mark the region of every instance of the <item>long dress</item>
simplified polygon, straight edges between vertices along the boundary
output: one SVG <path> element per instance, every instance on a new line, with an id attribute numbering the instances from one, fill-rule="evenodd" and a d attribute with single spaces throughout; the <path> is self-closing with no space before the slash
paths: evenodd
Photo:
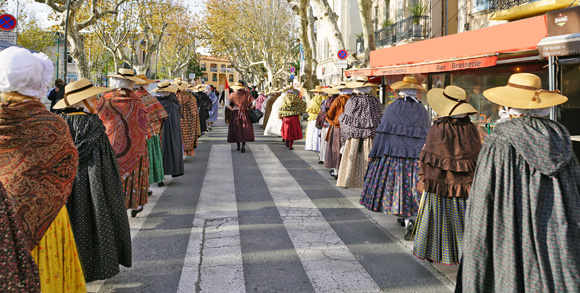
<path id="1" fill-rule="evenodd" d="M 380 123 L 382 106 L 378 98 L 368 94 L 355 94 L 346 102 L 344 111 L 339 117 L 341 132 L 341 140 L 343 141 L 344 149 L 341 158 L 340 168 L 338 173 L 337 186 L 348 188 L 362 188 L 364 183 L 364 177 L 368 164 L 368 157 L 372 148 L 374 138 L 376 129 Z"/>
<path id="2" fill-rule="evenodd" d="M 183 142 L 184 154 L 188 156 L 194 156 L 198 138 L 197 131 L 198 116 L 197 103 L 195 97 L 186 91 L 180 91 L 177 93 L 177 97 L 181 105 L 180 111 L 181 115 L 180 123 L 181 127 L 182 141 Z"/>
<path id="3" fill-rule="evenodd" d="M 164 176 L 162 155 L 161 152 L 161 145 L 160 136 L 163 123 L 168 116 L 162 105 L 158 101 L 157 99 L 144 89 L 141 89 L 134 92 L 144 102 L 149 122 L 149 135 L 147 141 L 147 145 L 149 157 L 149 184 L 156 183 L 162 181 Z"/>
<path id="4" fill-rule="evenodd" d="M 372 211 L 385 213 L 405 217 L 415 216 L 417 214 L 421 195 L 416 187 L 419 180 L 419 164 L 417 160 L 424 143 L 430 124 L 428 113 L 422 104 L 411 98 L 401 98 L 389 105 L 384 113 L 379 126 L 376 130 L 376 134 L 372 149 L 369 155 L 370 159 L 360 200 L 360 204 Z"/>
<path id="5" fill-rule="evenodd" d="M 480 135 L 477 129 L 470 121 L 470 117 L 458 118 L 445 117 L 436 120 L 427 135 L 425 146 L 420 154 L 421 180 L 424 184 L 425 189 L 418 212 L 413 253 L 421 259 L 427 259 L 449 265 L 459 264 L 463 238 L 465 209 L 481 143 Z"/>
<path id="6" fill-rule="evenodd" d="M 284 96 L 282 103 L 279 110 L 279 114 L 282 118 L 282 123 L 281 132 L 282 138 L 286 141 L 291 142 L 302 139 L 303 137 L 302 129 L 299 116 L 306 110 L 306 103 L 297 95 L 293 93 L 289 93 Z"/>
<path id="7" fill-rule="evenodd" d="M 184 167 L 182 141 L 180 115 L 180 110 L 181 106 L 175 94 L 170 94 L 164 97 L 160 96 L 157 96 L 158 101 L 162 104 L 168 115 L 167 119 L 162 130 L 161 140 L 163 161 L 163 167 L 165 175 L 180 176 L 184 174 Z"/>
<path id="8" fill-rule="evenodd" d="M 206 122 L 209 117 L 209 110 L 210 109 L 206 108 L 206 104 L 210 103 L 211 105 L 211 101 L 209 97 L 203 92 L 196 92 L 192 94 L 195 96 L 198 108 L 199 117 L 200 125 L 200 129 L 201 133 L 203 133 L 207 132 L 207 124 Z"/>
<path id="9" fill-rule="evenodd" d="M 465 230 L 463 242 L 462 279 L 458 278 L 466 292 L 577 292 L 580 287 L 580 175 L 580 167 L 573 151 L 569 133 L 563 125 L 545 118 L 523 117 L 495 125 L 495 130 L 486 138 L 479 155 L 465 217 Z"/>
<path id="10" fill-rule="evenodd" d="M 263 118 L 264 118 L 263 124 L 262 127 L 263 130 L 266 130 L 273 107 L 273 104 L 279 99 L 280 95 L 281 94 L 275 93 L 277 94 L 273 94 L 268 100 L 266 104 L 266 107 Z"/>
<path id="11" fill-rule="evenodd" d="M 305 150 L 314 151 L 320 151 L 320 140 L 321 129 L 316 128 L 316 119 L 321 110 L 321 104 L 328 97 L 321 95 L 315 95 L 311 100 L 306 110 L 308 114 L 308 122 L 305 141 Z"/>
<path id="12" fill-rule="evenodd" d="M 126 89 L 117 89 L 104 95 L 101 99 L 97 108 L 97 113 L 105 126 L 107 135 L 116 154 L 121 178 L 124 182 L 125 201 L 127 209 L 135 209 L 146 204 L 148 200 L 149 176 L 149 161 L 147 145 L 147 136 L 149 123 L 144 102 L 130 90 Z"/>
<path id="13" fill-rule="evenodd" d="M 341 95 L 336 98 L 332 103 L 329 109 L 326 114 L 326 121 L 330 124 L 330 128 L 327 135 L 324 139 L 328 142 L 327 146 L 326 157 L 324 161 L 324 168 L 332 168 L 339 169 L 341 160 L 341 155 L 340 150 L 342 146 L 341 135 L 340 122 L 338 118 L 344 111 L 344 107 L 349 98 L 350 100 L 350 95 Z"/>
<path id="14" fill-rule="evenodd" d="M 6 190 L 6 194 L 14 204 L 18 221 L 27 241 L 28 249 L 33 251 L 32 256 L 37 252 L 51 253 L 50 258 L 35 258 L 39 271 L 42 292 L 60 292 L 67 288 L 74 292 L 86 292 L 84 277 L 72 235 L 69 218 L 64 205 L 72 190 L 78 163 L 78 152 L 73 143 L 68 125 L 58 116 L 48 111 L 42 103 L 34 99 L 16 103 L 0 103 L 0 181 Z M 58 229 L 48 231 L 58 226 Z"/>
<path id="15" fill-rule="evenodd" d="M 328 143 L 326 139 L 328 132 L 330 128 L 330 124 L 324 119 L 323 125 L 320 134 L 320 142 L 319 151 L 320 149 L 319 158 L 319 162 L 325 162 L 328 147 Z M 322 102 L 320 111 L 325 113 L 329 110 L 330 106 L 334 100 L 339 96 L 337 95 L 333 95 L 327 99 Z"/>
<path id="16" fill-rule="evenodd" d="M 281 136 L 282 120 L 279 115 L 280 108 L 284 99 L 285 94 L 283 94 L 279 97 L 278 97 L 272 105 L 272 109 L 270 113 L 268 121 L 264 131 L 264 135 L 269 136 Z"/>
<path id="17" fill-rule="evenodd" d="M 262 113 L 264 113 L 266 112 L 267 104 L 268 100 L 269 102 L 270 97 L 269 97 L 264 101 L 262 103 L 260 109 Z M 260 119 L 258 123 L 260 127 L 264 125 L 265 113 Z"/>
<path id="18" fill-rule="evenodd" d="M 227 143 L 242 143 L 254 141 L 254 135 L 253 126 L 250 119 L 248 108 L 251 104 L 251 100 L 252 96 L 246 91 L 240 90 L 230 95 L 229 99 L 238 109 L 233 110 L 229 121 Z"/>
<path id="19" fill-rule="evenodd" d="M 123 190 L 123 184 L 119 174 L 115 153 L 107 137 L 103 123 L 96 114 L 80 115 L 70 114 L 60 114 L 69 126 L 73 140 L 79 153 L 79 165 L 71 194 L 66 203 L 77 248 L 85 276 L 85 280 L 89 282 L 111 278 L 119 273 L 119 264 L 128 267 L 132 266 L 132 254 L 130 228 L 125 207 L 125 200 Z M 65 113 L 71 112 L 65 109 Z"/>
<path id="20" fill-rule="evenodd" d="M 32 292 L 36 293 L 40 292 L 40 282 L 38 268 L 29 251 L 26 238 L 23 232 L 15 212 L 12 200 L 7 195 L 3 187 L 0 183 L 0 281 L 0 292 Z"/>
<path id="21" fill-rule="evenodd" d="M 212 102 L 212 106 L 209 112 L 209 117 L 207 121 L 208 122 L 216 122 L 218 117 L 218 110 L 219 104 L 218 99 L 215 93 L 213 92 L 209 92 L 208 96 L 209 96 Z"/>

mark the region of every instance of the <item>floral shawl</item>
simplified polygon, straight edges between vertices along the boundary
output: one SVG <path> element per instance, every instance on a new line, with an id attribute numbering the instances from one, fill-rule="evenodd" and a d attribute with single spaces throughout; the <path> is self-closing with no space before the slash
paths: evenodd
<path id="1" fill-rule="evenodd" d="M 292 93 L 287 93 L 284 97 L 279 113 L 280 117 L 287 117 L 301 114 L 305 112 L 306 108 L 306 103 L 302 99 L 302 98 L 297 95 Z"/>
<path id="2" fill-rule="evenodd" d="M 33 100 L 16 103 L 0 103 L 0 182 L 4 185 L 7 195 L 14 200 L 16 213 L 31 250 L 35 247 L 64 205 L 71 192 L 77 170 L 78 160 L 78 154 L 72 140 L 68 125 L 58 116 L 48 111 L 42 102 Z"/>
<path id="3" fill-rule="evenodd" d="M 149 121 L 149 133 L 148 137 L 160 134 L 163 123 L 168 116 L 166 111 L 156 98 L 151 95 L 146 89 L 142 89 L 135 91 L 136 96 L 137 96 L 144 102 L 147 114 Z"/>

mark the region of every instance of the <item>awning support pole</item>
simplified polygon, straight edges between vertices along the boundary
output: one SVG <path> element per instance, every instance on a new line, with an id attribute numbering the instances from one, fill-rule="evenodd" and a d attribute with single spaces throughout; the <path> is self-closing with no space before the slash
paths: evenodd
<path id="1" fill-rule="evenodd" d="M 556 72 L 555 67 L 555 57 L 551 56 L 550 56 L 548 60 L 549 65 L 548 63 L 549 74 L 548 72 L 549 78 L 549 90 L 552 91 L 556 90 L 556 81 L 557 77 L 555 76 Z M 556 121 L 556 106 L 552 106 L 550 112 L 550 119 Z"/>

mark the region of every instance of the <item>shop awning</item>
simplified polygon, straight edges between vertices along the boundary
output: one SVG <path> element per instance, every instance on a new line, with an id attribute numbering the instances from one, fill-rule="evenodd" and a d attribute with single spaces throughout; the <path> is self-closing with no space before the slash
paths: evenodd
<path id="1" fill-rule="evenodd" d="M 557 36 L 547 37 L 541 40 L 538 45 L 538 49 L 542 57 L 559 56 L 563 56 L 580 54 L 580 32 L 575 34 L 561 35 Z"/>
<path id="2" fill-rule="evenodd" d="M 480 68 L 494 66 L 500 53 L 505 53 L 534 50 L 542 39 L 547 36 L 545 15 L 536 17 L 442 37 L 372 51 L 370 55 L 370 69 L 360 71 L 352 70 L 346 72 L 346 76 L 359 75 L 377 76 L 382 75 L 396 75 L 412 73 L 444 72 L 458 70 Z"/>

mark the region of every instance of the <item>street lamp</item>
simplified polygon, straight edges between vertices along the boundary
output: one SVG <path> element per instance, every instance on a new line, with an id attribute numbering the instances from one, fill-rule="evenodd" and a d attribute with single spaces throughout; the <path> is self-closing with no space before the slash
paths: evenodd
<path id="1" fill-rule="evenodd" d="M 68 50 L 67 44 L 67 40 L 68 24 L 69 20 L 70 4 L 72 0 L 68 0 L 67 3 L 67 7 L 65 23 L 64 40 L 64 53 L 63 60 L 64 66 L 63 71 L 64 69 L 63 78 L 65 84 L 67 84 L 68 83 L 67 78 L 67 70 L 68 56 L 67 48 Z"/>
<path id="2" fill-rule="evenodd" d="M 56 79 L 58 79 L 60 74 L 59 67 L 60 48 L 60 40 L 62 36 L 62 33 L 58 32 L 55 32 L 54 35 L 56 36 L 57 40 L 56 61 Z"/>

